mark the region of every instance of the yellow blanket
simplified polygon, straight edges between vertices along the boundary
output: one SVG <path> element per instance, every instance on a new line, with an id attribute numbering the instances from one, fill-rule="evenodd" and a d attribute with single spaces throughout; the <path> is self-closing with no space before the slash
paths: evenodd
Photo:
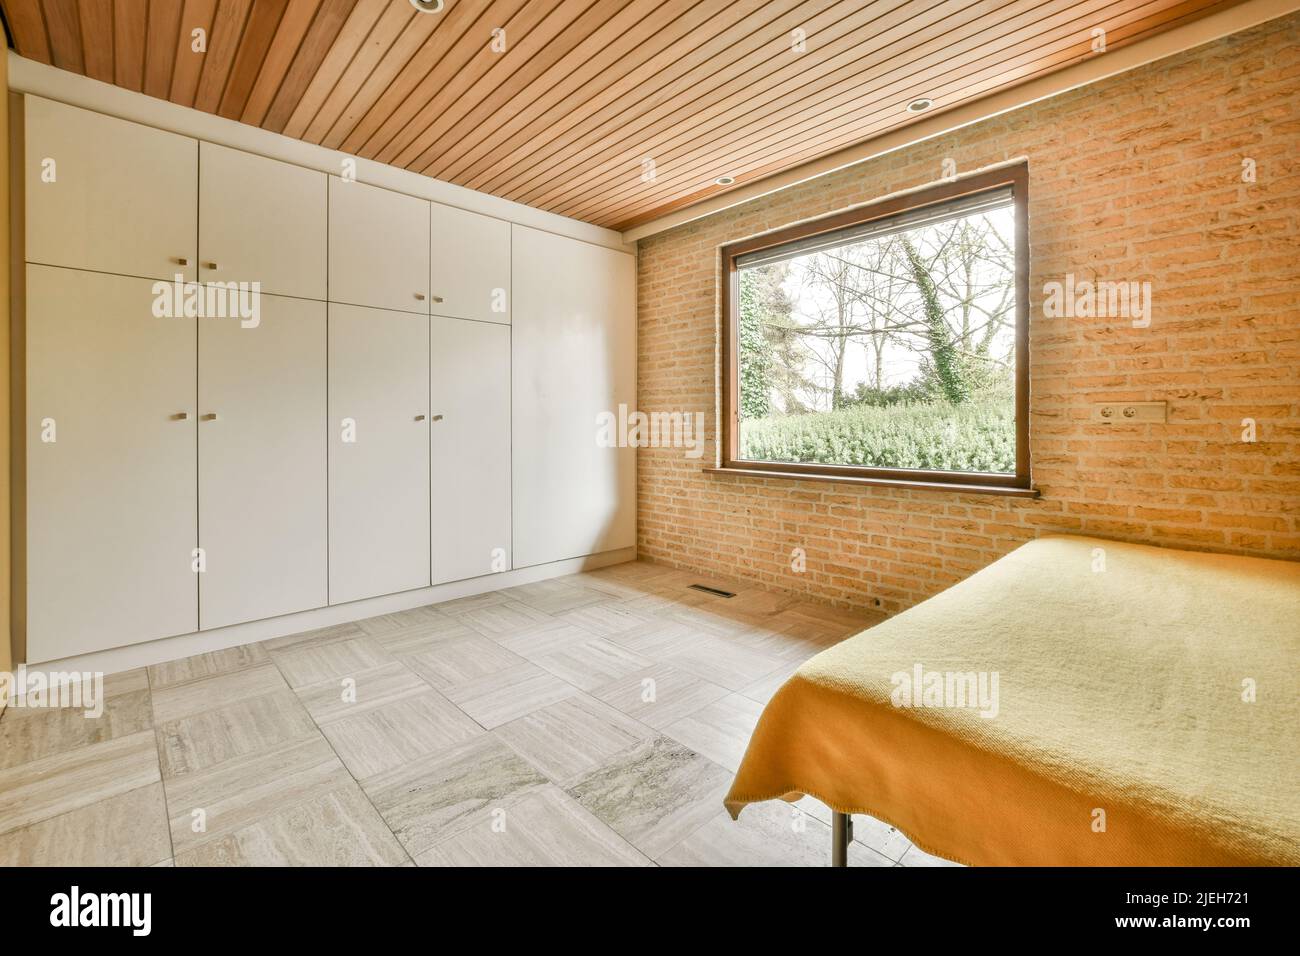
<path id="1" fill-rule="evenodd" d="M 812 795 L 838 811 L 870 814 L 898 827 L 924 851 L 972 865 L 1300 865 L 1300 564 L 1165 549 L 1062 535 L 1032 541 L 953 588 L 810 659 L 773 697 L 761 717 L 725 804 L 735 817 L 748 802 Z"/>

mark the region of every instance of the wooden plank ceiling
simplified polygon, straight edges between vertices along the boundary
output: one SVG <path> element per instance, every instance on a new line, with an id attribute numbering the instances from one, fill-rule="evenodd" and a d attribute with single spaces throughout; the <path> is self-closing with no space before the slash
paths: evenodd
<path id="1" fill-rule="evenodd" d="M 629 227 L 723 191 L 719 176 L 744 184 L 916 121 L 906 104 L 922 96 L 934 100 L 929 115 L 1095 56 L 1092 30 L 1101 27 L 1109 51 L 1233 4 L 1236 0 L 658 0 L 448 0 L 439 14 L 418 13 L 409 0 L 0 0 L 14 47 L 22 56 L 171 101 L 615 229 Z M 206 31 L 206 51 L 193 51 L 193 30 Z"/>

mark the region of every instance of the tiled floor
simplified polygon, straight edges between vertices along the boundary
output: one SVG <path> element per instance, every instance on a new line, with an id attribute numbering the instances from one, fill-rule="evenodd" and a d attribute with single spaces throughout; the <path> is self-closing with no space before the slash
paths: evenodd
<path id="1" fill-rule="evenodd" d="M 752 806 L 734 823 L 720 805 L 764 703 L 800 661 L 875 621 L 733 583 L 703 581 L 738 591 L 730 600 L 687 589 L 700 578 L 640 561 L 217 652 L 108 677 L 104 716 L 87 720 L 81 712 L 10 707 L 0 720 L 0 864 L 93 865 L 379 864 L 824 865 L 830 856 L 829 811 L 813 800 Z M 850 862 L 868 866 L 937 864 L 884 823 L 858 817 Z"/>

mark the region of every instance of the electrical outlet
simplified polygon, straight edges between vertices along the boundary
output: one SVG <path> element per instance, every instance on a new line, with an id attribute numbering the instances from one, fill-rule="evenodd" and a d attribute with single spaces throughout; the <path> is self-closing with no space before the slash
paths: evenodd
<path id="1" fill-rule="evenodd" d="M 1108 424 L 1121 423 L 1163 423 L 1167 421 L 1167 403 L 1163 401 L 1150 402 L 1100 403 L 1093 405 L 1092 420 Z"/>

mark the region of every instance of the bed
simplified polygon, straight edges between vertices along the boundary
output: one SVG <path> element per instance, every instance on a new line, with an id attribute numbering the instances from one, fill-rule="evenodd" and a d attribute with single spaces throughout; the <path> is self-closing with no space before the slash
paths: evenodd
<path id="1" fill-rule="evenodd" d="M 833 810 L 834 863 L 843 866 L 853 813 L 870 814 L 900 829 L 923 851 L 968 865 L 1300 865 L 1300 563 L 1165 549 L 1076 536 L 1051 536 L 1032 541 L 950 589 L 809 659 L 777 692 L 763 711 L 725 803 L 733 818 L 754 801 L 815 797 Z"/>

